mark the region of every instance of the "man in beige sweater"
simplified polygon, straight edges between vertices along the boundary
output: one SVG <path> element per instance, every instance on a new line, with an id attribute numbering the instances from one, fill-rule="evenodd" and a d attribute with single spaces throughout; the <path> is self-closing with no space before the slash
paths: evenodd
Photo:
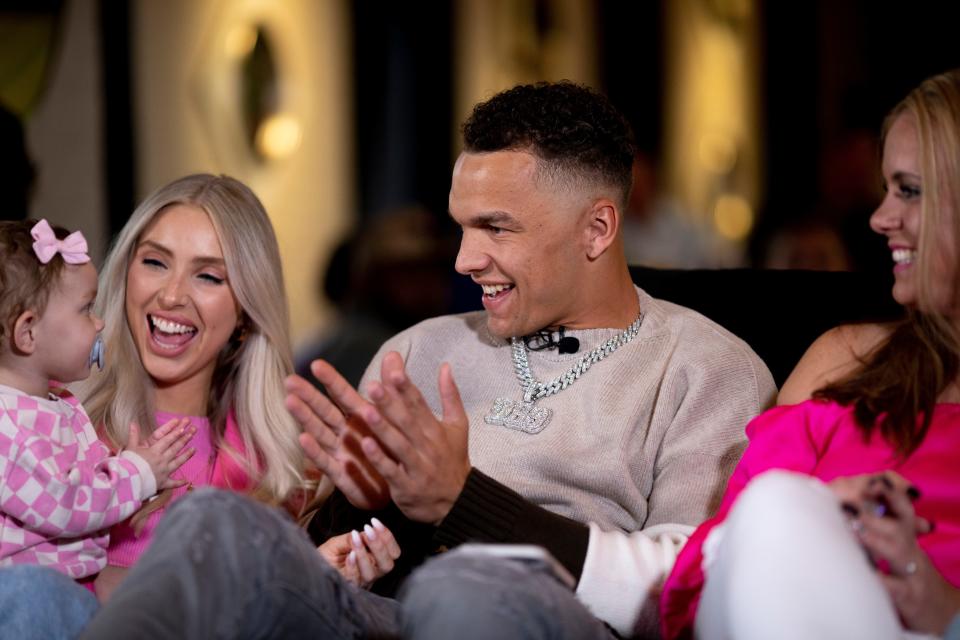
<path id="1" fill-rule="evenodd" d="M 336 419 L 317 420 L 332 410 L 299 386 L 301 400 L 324 407 L 318 414 L 299 405 L 308 451 L 354 505 L 366 507 L 377 503 L 376 486 L 386 487 L 394 504 L 410 520 L 435 525 L 433 541 L 448 548 L 467 541 L 535 543 L 546 547 L 577 578 L 576 597 L 592 614 L 626 636 L 654 624 L 651 598 L 689 532 L 712 512 L 744 444 L 743 426 L 773 399 L 776 390 L 765 366 L 742 341 L 695 312 L 646 296 L 630 279 L 620 237 L 623 210 L 630 191 L 632 152 L 627 125 L 604 98 L 581 87 L 564 83 L 517 87 L 478 106 L 463 128 L 465 147 L 453 170 L 449 212 L 464 231 L 456 267 L 479 285 L 485 312 L 429 320 L 388 341 L 370 366 L 361 386 L 369 401 L 342 386 L 333 370 L 319 365 L 319 375 L 342 408 L 361 418 L 372 433 L 362 439 L 362 450 L 374 470 L 364 491 L 344 470 L 343 428 Z M 407 625 L 422 637 L 471 628 L 470 619 L 483 618 L 482 634 L 510 633 L 493 621 L 498 606 L 482 603 L 482 593 L 501 599 L 506 581 L 520 594 L 532 590 L 508 572 L 500 582 L 486 560 L 483 575 L 465 569 L 473 560 L 452 555 L 423 569 L 406 588 Z M 324 524 L 327 535 L 350 523 L 341 513 Z M 579 343 L 575 353 L 564 347 L 573 338 Z M 557 342 L 560 349 L 537 349 Z"/>
<path id="2" fill-rule="evenodd" d="M 515 87 L 477 106 L 463 128 L 465 148 L 453 169 L 449 213 L 464 231 L 456 268 L 476 281 L 485 311 L 428 320 L 390 339 L 371 363 L 358 394 L 326 363 L 313 364 L 333 403 L 299 378 L 289 380 L 289 407 L 305 429 L 301 441 L 307 454 L 338 488 L 308 527 L 315 542 L 361 526 L 374 514 L 394 532 L 403 552 L 395 568 L 374 585 L 374 592 L 392 597 L 405 582 L 399 601 L 346 587 L 339 575 L 299 550 L 305 541 L 272 528 L 253 549 L 244 550 L 236 531 L 263 530 L 264 514 L 230 496 L 199 496 L 168 515 L 169 529 L 155 541 L 189 539 L 193 529 L 219 541 L 205 553 L 202 566 L 177 566 L 151 559 L 150 576 L 126 582 L 139 611 L 99 617 L 97 631 L 120 633 L 146 614 L 167 633 L 189 636 L 217 628 L 216 586 L 229 583 L 236 596 L 277 582 L 311 603 L 307 609 L 255 608 L 242 623 L 258 629 L 273 624 L 318 637 L 401 633 L 417 637 L 600 637 L 656 634 L 656 590 L 692 529 L 712 513 L 745 443 L 744 425 L 775 398 L 770 372 L 744 342 L 696 312 L 650 297 L 631 282 L 621 242 L 622 215 L 630 191 L 633 150 L 627 123 L 602 96 L 569 82 Z M 468 541 L 536 544 L 546 548 L 576 580 L 573 589 L 552 577 L 545 565 L 452 552 L 420 566 L 428 556 Z M 202 599 L 187 609 L 174 607 L 143 614 L 143 605 L 166 579 Z"/>

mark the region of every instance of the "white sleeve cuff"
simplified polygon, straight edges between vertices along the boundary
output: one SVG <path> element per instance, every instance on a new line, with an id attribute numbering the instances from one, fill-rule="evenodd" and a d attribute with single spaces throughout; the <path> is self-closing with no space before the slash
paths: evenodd
<path id="1" fill-rule="evenodd" d="M 123 450 L 119 456 L 133 463 L 137 468 L 142 481 L 141 484 L 141 494 L 139 498 L 141 501 L 151 497 L 157 493 L 157 485 L 156 478 L 151 468 L 145 459 L 135 452 L 128 450 Z"/>
<path id="2" fill-rule="evenodd" d="M 649 597 L 657 595 L 664 579 L 672 568 L 678 554 L 695 527 L 677 524 L 664 524 L 628 534 L 621 531 L 603 531 L 595 523 L 590 523 L 590 534 L 587 553 L 577 590 L 577 597 L 596 617 L 606 622 L 620 634 L 628 637 L 633 635 L 642 609 Z"/>

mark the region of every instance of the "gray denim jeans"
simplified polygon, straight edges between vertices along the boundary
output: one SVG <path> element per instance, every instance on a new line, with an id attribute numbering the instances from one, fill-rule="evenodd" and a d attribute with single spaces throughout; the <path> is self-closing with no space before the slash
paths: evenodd
<path id="1" fill-rule="evenodd" d="M 453 552 L 427 563 L 409 578 L 398 601 L 371 594 L 348 583 L 322 559 L 304 532 L 281 513 L 229 492 L 202 489 L 173 505 L 158 528 L 152 546 L 90 623 L 82 637 L 89 640 L 181 638 L 185 639 L 376 638 L 416 637 L 433 639 L 510 638 L 611 638 L 609 631 L 576 600 L 573 593 L 544 571 L 506 560 L 461 557 Z"/>
<path id="2" fill-rule="evenodd" d="M 33 565 L 17 565 L 0 568 L 0 638 L 15 638 L 19 640 L 71 640 L 78 636 L 98 608 L 97 600 L 91 592 L 68 577 L 51 568 Z"/>
<path id="3" fill-rule="evenodd" d="M 400 593 L 403 610 L 402 636 L 406 638 L 474 640 L 502 639 L 613 639 L 613 634 L 576 599 L 572 591 L 553 576 L 545 565 L 532 565 L 513 560 L 462 555 L 454 550 L 428 562 L 408 579 Z"/>
<path id="4" fill-rule="evenodd" d="M 394 637 L 399 624 L 399 603 L 353 587 L 323 560 L 305 533 L 279 510 L 267 508 L 232 492 L 201 489 L 172 505 L 157 530 L 152 545 L 90 623 L 81 637 L 96 640 L 140 638 L 145 639 L 264 639 Z"/>

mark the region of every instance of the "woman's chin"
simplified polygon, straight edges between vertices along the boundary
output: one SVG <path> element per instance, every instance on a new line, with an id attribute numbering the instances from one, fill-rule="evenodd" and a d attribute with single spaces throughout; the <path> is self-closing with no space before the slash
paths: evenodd
<path id="1" fill-rule="evenodd" d="M 892 296 L 895 301 L 902 306 L 909 308 L 914 308 L 917 304 L 917 298 L 913 285 L 906 283 L 896 282 L 893 287 L 892 292 Z"/>

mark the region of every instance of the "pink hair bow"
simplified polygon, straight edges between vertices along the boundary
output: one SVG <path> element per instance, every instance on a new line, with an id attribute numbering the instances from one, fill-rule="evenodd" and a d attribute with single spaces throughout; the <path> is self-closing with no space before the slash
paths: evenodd
<path id="1" fill-rule="evenodd" d="M 31 230 L 31 234 L 35 241 L 32 245 L 36 255 L 42 264 L 48 264 L 55 254 L 60 253 L 64 261 L 69 264 L 83 264 L 90 261 L 87 242 L 80 231 L 75 231 L 62 240 L 58 240 L 49 224 L 45 219 L 41 219 Z"/>

